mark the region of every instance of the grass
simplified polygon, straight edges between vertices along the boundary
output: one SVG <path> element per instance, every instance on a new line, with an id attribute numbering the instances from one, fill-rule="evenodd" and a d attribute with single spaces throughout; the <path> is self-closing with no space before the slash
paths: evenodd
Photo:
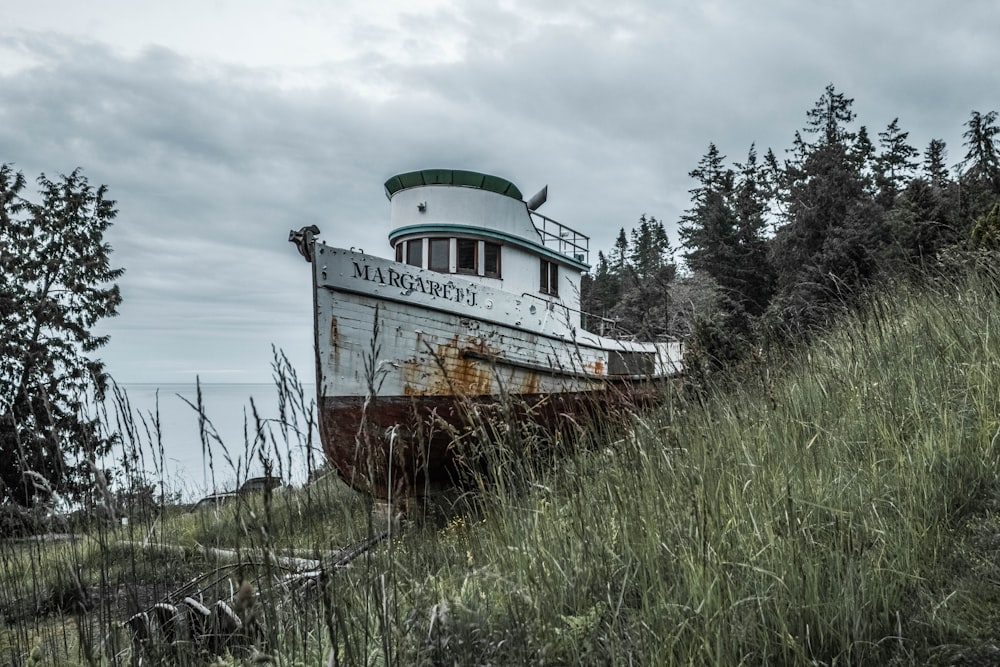
<path id="1" fill-rule="evenodd" d="M 990 664 L 1000 660 L 1000 565 L 994 556 L 1000 543 L 1000 274 L 988 268 L 873 297 L 854 316 L 804 353 L 747 370 L 736 387 L 695 402 L 670 392 L 659 409 L 627 415 L 627 427 L 606 421 L 557 434 L 575 433 L 569 453 L 538 466 L 516 454 L 538 450 L 555 436 L 518 423 L 480 425 L 491 464 L 479 470 L 482 491 L 445 508 L 446 522 L 413 518 L 402 531 L 350 567 L 306 580 L 289 579 L 276 557 L 286 552 L 314 559 L 379 530 L 369 503 L 330 478 L 288 493 L 246 499 L 217 513 L 172 514 L 160 506 L 129 526 L 97 527 L 62 543 L 0 542 L 0 664 L 139 664 L 139 652 L 119 622 L 199 575 L 205 592 L 228 600 L 259 628 L 228 650 L 146 645 L 142 664 L 268 663 L 284 665 L 363 664 L 691 664 Z M 146 541 L 180 546 L 181 552 L 134 546 Z M 237 549 L 240 558 L 223 557 L 202 547 Z M 240 598 L 241 582 L 251 582 L 254 596 Z"/>

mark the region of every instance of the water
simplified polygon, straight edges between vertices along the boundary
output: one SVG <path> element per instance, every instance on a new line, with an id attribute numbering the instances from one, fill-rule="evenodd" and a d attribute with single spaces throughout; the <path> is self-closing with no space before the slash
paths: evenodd
<path id="1" fill-rule="evenodd" d="M 209 493 L 236 488 L 246 478 L 266 474 L 262 457 L 272 462 L 271 474 L 282 476 L 286 483 L 301 484 L 308 473 L 305 439 L 290 431 L 286 440 L 279 427 L 278 389 L 272 384 L 201 384 L 203 409 L 219 439 L 209 438 L 209 449 L 203 449 L 198 412 L 184 401 L 196 404 L 197 386 L 192 384 L 122 384 L 132 408 L 133 419 L 140 431 L 141 459 L 139 465 L 153 480 L 165 482 L 167 490 L 178 492 L 187 501 Z M 155 434 L 149 437 L 137 414 L 144 418 L 153 432 L 152 416 L 159 405 L 161 455 Z M 266 430 L 263 443 L 255 443 L 256 426 L 251 407 L 251 397 Z M 313 466 L 321 463 L 318 434 L 313 431 Z M 304 385 L 306 404 L 315 398 L 315 385 Z M 113 466 L 122 463 L 119 451 L 109 462 Z M 115 419 L 109 406 L 109 419 Z"/>

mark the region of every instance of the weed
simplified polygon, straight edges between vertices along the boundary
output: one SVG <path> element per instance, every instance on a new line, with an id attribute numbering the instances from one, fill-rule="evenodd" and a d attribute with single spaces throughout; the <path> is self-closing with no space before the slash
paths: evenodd
<path id="1" fill-rule="evenodd" d="M 544 428 L 514 396 L 464 407 L 469 427 L 462 435 L 466 481 L 477 493 L 459 495 L 425 514 L 446 519 L 421 522 L 419 511 L 376 549 L 340 550 L 350 544 L 369 546 L 387 524 L 371 516 L 371 503 L 328 475 L 295 490 L 239 497 L 218 509 L 186 514 L 171 505 L 170 491 L 154 484 L 143 493 L 117 495 L 113 486 L 95 497 L 129 522 L 92 521 L 72 526 L 62 539 L 0 541 L 0 664 L 271 664 L 285 665 L 596 664 L 949 664 L 995 660 L 996 626 L 1000 618 L 998 489 L 1000 450 L 1000 275 L 985 265 L 974 271 L 877 296 L 813 347 L 750 372 L 737 385 L 687 397 L 671 388 L 655 409 L 636 409 Z M 275 471 L 290 467 L 290 451 L 312 451 L 314 408 L 281 356 L 276 355 L 276 382 L 281 388 L 281 419 L 265 421 L 251 405 L 244 451 L 228 450 L 212 461 L 238 468 L 253 457 L 269 461 Z M 139 420 L 120 411 L 105 421 L 123 435 L 123 461 L 162 460 L 156 415 Z M 185 606 L 214 626 L 172 626 L 156 612 Z M 121 621 L 145 612 L 149 633 L 136 641 Z M 216 445 L 203 404 L 194 402 L 204 428 L 207 458 Z M 124 478 L 142 479 L 138 464 Z"/>

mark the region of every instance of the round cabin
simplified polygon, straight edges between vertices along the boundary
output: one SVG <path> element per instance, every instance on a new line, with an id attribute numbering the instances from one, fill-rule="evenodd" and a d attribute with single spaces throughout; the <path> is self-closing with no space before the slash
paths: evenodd
<path id="1" fill-rule="evenodd" d="M 447 274 L 452 274 L 511 293 L 535 297 L 564 306 L 572 327 L 580 327 L 580 287 L 582 274 L 588 270 L 589 238 L 533 210 L 543 202 L 544 192 L 532 199 L 531 208 L 515 185 L 506 179 L 470 171 L 431 169 L 399 174 L 385 182 L 385 192 L 391 203 L 391 229 L 389 239 L 395 251 L 396 261 Z"/>

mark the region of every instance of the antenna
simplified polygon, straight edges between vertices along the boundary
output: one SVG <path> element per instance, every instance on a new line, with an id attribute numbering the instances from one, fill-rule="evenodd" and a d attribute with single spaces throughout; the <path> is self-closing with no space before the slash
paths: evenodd
<path id="1" fill-rule="evenodd" d="M 530 198 L 527 202 L 527 208 L 533 212 L 547 201 L 547 184 L 541 190 Z"/>

